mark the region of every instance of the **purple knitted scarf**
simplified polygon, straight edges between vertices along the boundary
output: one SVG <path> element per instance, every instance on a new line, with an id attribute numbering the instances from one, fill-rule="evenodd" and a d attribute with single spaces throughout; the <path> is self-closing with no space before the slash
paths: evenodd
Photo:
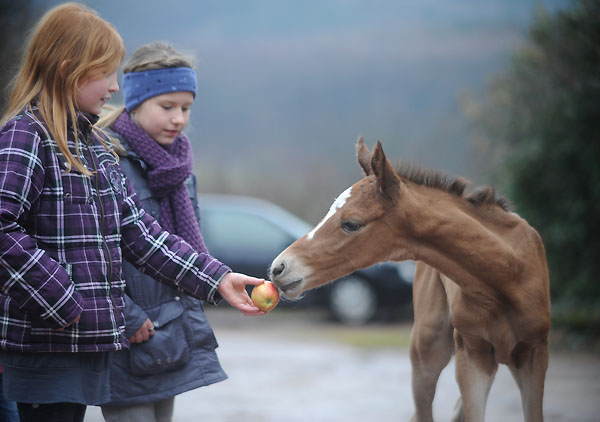
<path id="1" fill-rule="evenodd" d="M 189 140 L 183 132 L 179 134 L 172 145 L 164 147 L 159 144 L 132 120 L 125 110 L 110 127 L 124 137 L 126 141 L 148 166 L 147 180 L 150 189 L 160 202 L 160 213 L 159 222 L 166 231 L 179 235 L 189 243 L 199 252 L 206 252 L 206 248 L 198 225 L 189 194 L 184 184 L 185 180 L 191 175 L 193 166 L 193 157 Z"/>

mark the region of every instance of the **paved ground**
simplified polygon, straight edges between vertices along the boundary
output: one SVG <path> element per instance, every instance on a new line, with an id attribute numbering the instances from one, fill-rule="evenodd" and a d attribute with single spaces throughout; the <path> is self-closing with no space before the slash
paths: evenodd
<path id="1" fill-rule="evenodd" d="M 324 422 L 407 421 L 414 412 L 410 386 L 410 366 L 407 347 L 410 324 L 371 324 L 365 327 L 343 327 L 326 321 L 322 314 L 309 311 L 291 311 L 279 308 L 264 318 L 246 318 L 234 311 L 220 308 L 209 308 L 208 313 L 220 344 L 219 355 L 230 380 L 183 394 L 176 399 L 175 422 L 209 421 L 213 422 L 254 421 L 277 422 Z M 552 352 L 547 376 L 544 408 L 546 422 L 600 422 L 600 355 Z M 520 397 L 508 370 L 501 366 L 491 391 L 487 411 L 487 422 L 522 421 Z M 434 405 L 436 421 L 447 421 L 458 394 L 452 364 L 442 373 Z M 85 422 L 102 422 L 102 417 L 98 407 L 89 407 Z"/>

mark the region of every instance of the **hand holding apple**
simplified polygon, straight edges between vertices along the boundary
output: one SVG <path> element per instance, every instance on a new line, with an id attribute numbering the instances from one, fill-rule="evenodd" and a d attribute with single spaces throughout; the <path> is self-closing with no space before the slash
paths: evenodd
<path id="1" fill-rule="evenodd" d="M 266 281 L 261 284 L 255 286 L 251 293 L 251 299 L 255 306 L 263 311 L 267 312 L 271 310 L 278 304 L 279 300 L 279 294 L 278 290 L 273 283 L 269 281 Z"/>
<path id="2" fill-rule="evenodd" d="M 218 287 L 218 291 L 225 301 L 238 310 L 247 316 L 255 316 L 264 315 L 267 313 L 261 310 L 253 304 L 251 299 L 246 289 L 246 285 L 258 285 L 263 283 L 265 279 L 260 279 L 252 277 L 239 273 L 230 272 L 224 275 Z"/>

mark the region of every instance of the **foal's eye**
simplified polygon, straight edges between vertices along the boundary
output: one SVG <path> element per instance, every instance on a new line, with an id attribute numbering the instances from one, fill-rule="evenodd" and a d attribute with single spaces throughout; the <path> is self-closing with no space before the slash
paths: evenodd
<path id="1" fill-rule="evenodd" d="M 355 221 L 343 221 L 341 224 L 342 229 L 347 232 L 349 233 L 358 231 L 362 226 L 361 224 Z"/>

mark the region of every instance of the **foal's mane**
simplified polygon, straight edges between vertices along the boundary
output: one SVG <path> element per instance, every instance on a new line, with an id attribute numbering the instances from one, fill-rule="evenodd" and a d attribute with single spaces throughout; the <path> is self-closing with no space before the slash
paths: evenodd
<path id="1" fill-rule="evenodd" d="M 494 187 L 490 186 L 480 187 L 469 193 L 465 193 L 465 189 L 471 184 L 465 179 L 460 177 L 454 178 L 449 177 L 442 173 L 437 171 L 427 170 L 410 163 L 401 163 L 396 170 L 397 174 L 402 178 L 419 185 L 444 191 L 456 197 L 463 198 L 475 206 L 486 205 L 495 205 L 508 212 L 512 211 L 513 207 L 510 201 L 497 193 Z"/>

